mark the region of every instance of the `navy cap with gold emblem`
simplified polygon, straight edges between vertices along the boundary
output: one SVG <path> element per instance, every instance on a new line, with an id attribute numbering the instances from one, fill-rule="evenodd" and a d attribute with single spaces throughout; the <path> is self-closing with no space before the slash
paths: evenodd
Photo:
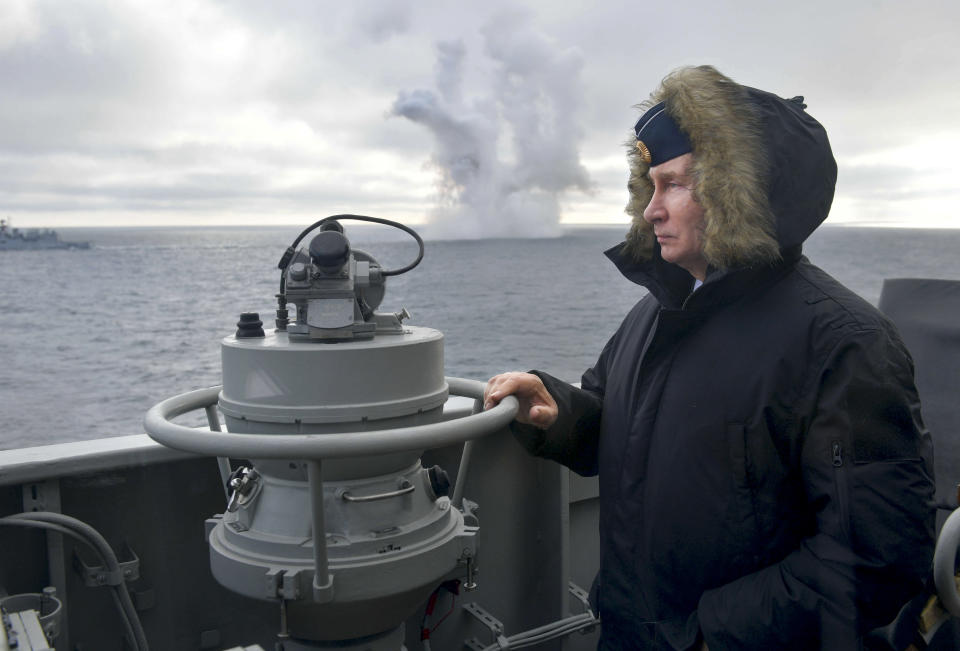
<path id="1" fill-rule="evenodd" d="M 691 152 L 693 148 L 686 136 L 666 111 L 665 103 L 661 102 L 647 110 L 636 123 L 634 128 L 637 140 L 636 146 L 640 153 L 642 159 L 650 165 L 655 166 L 679 156 Z"/>

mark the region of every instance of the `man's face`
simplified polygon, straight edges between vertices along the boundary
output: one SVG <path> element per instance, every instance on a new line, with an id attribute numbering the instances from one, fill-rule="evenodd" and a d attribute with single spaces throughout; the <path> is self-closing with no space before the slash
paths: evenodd
<path id="1" fill-rule="evenodd" d="M 678 265 L 700 280 L 705 280 L 707 262 L 703 255 L 704 211 L 693 195 L 694 183 L 689 171 L 693 161 L 693 154 L 687 153 L 650 168 L 649 176 L 654 188 L 654 194 L 643 215 L 644 219 L 652 225 L 661 249 L 661 256 L 665 261 Z"/>

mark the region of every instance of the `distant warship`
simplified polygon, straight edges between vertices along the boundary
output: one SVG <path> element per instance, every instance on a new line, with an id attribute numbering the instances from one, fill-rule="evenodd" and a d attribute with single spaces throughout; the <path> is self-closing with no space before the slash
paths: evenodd
<path id="1" fill-rule="evenodd" d="M 89 242 L 75 242 L 61 241 L 55 231 L 50 229 L 35 229 L 23 230 L 11 227 L 9 219 L 0 219 L 0 251 L 9 250 L 69 249 L 89 249 Z"/>

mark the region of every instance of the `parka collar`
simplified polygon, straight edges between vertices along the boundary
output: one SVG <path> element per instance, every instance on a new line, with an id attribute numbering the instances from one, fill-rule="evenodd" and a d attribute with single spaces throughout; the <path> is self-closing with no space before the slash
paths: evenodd
<path id="1" fill-rule="evenodd" d="M 695 298 L 691 298 L 695 279 L 685 269 L 665 261 L 659 256 L 659 245 L 655 243 L 655 251 L 652 258 L 641 262 L 629 253 L 627 242 L 623 242 L 604 252 L 622 274 L 629 280 L 646 288 L 663 307 L 669 309 L 703 309 L 736 301 L 752 291 L 762 288 L 780 278 L 802 258 L 802 245 L 797 245 L 780 251 L 781 259 L 775 263 L 724 270 L 708 267 L 705 283 L 697 290 Z"/>
<path id="2" fill-rule="evenodd" d="M 681 68 L 668 76 L 641 109 L 660 103 L 689 140 L 695 156 L 691 172 L 696 181 L 696 195 L 704 210 L 703 254 L 709 264 L 720 270 L 769 265 L 777 260 L 780 251 L 800 245 L 828 215 L 833 197 L 837 170 L 825 129 L 806 112 L 802 97 L 785 99 L 764 91 L 737 84 L 709 66 Z M 633 218 L 624 250 L 640 262 L 655 259 L 657 244 L 652 225 L 642 217 L 653 193 L 648 163 L 631 138 L 627 154 L 630 167 L 628 215 Z"/>

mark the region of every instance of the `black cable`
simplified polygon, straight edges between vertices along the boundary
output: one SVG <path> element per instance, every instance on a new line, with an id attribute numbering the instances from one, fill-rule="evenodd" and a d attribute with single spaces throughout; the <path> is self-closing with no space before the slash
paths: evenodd
<path id="1" fill-rule="evenodd" d="M 136 640 L 138 639 L 134 624 L 127 615 L 125 617 L 125 608 L 123 602 L 123 597 L 120 595 L 127 593 L 126 587 L 122 585 L 120 586 L 110 586 L 113 588 L 110 593 L 115 606 L 121 614 L 121 620 L 124 626 L 128 640 Z M 148 651 L 146 644 L 145 637 L 142 644 L 139 648 L 144 651 Z M 140 625 L 138 616 L 133 621 Z M 141 628 L 141 635 L 143 633 Z"/>
<path id="2" fill-rule="evenodd" d="M 326 217 L 315 222 L 302 231 L 294 241 L 285 251 L 278 264 L 281 274 L 278 297 L 277 320 L 278 328 L 285 329 L 286 325 L 285 270 L 296 253 L 296 248 L 303 239 L 314 229 L 328 222 L 343 219 L 368 222 L 391 226 L 399 229 L 411 235 L 418 244 L 419 250 L 417 258 L 411 263 L 401 268 L 393 270 L 381 270 L 381 275 L 385 277 L 399 275 L 411 270 L 421 262 L 424 255 L 424 244 L 422 238 L 411 228 L 398 222 L 381 218 L 349 214 L 339 214 Z"/>
<path id="3" fill-rule="evenodd" d="M 54 523 L 20 517 L 10 517 L 0 518 L 0 526 L 14 526 L 26 528 L 38 528 L 53 531 L 73 538 L 89 547 L 100 557 L 99 550 L 88 540 L 72 529 Z M 120 618 L 126 632 L 128 640 L 134 641 L 137 639 L 126 612 L 123 608 L 116 590 L 116 586 L 109 586 L 114 589 L 111 593 L 115 606 L 119 609 Z"/>
<path id="4" fill-rule="evenodd" d="M 399 269 L 381 271 L 382 276 L 390 276 L 399 275 L 415 268 L 422 260 L 424 253 L 424 244 L 422 238 L 411 228 L 398 222 L 381 218 L 360 215 L 346 214 L 339 214 L 326 217 L 313 223 L 302 231 L 286 251 L 277 267 L 284 271 L 295 252 L 298 245 L 312 230 L 330 221 L 351 220 L 368 222 L 391 226 L 399 229 L 411 235 L 418 244 L 419 250 L 417 258 L 411 263 Z M 283 278 L 281 284 L 281 294 L 283 289 Z"/>
<path id="5" fill-rule="evenodd" d="M 134 635 L 135 648 L 144 651 L 148 651 L 148 645 L 145 634 L 131 598 L 123 580 L 119 561 L 106 539 L 93 527 L 82 521 L 63 514 L 52 512 L 35 512 L 28 514 L 39 520 L 50 522 L 73 528 L 95 544 L 109 571 L 119 574 L 121 578 L 121 582 L 113 587 L 123 611 L 125 611 Z"/>
<path id="6" fill-rule="evenodd" d="M 401 223 L 380 218 L 355 215 L 342 215 L 339 217 L 392 226 L 401 230 L 411 235 L 417 243 L 419 250 L 416 259 L 411 263 L 401 268 L 393 270 L 382 270 L 381 275 L 386 277 L 400 275 L 413 269 L 421 262 L 424 255 L 424 243 L 421 237 L 411 228 Z M 328 220 L 334 218 L 327 218 Z"/>
<path id="7" fill-rule="evenodd" d="M 0 519 L 0 526 L 15 526 L 25 528 L 39 528 L 51 530 L 64 535 L 70 536 L 88 545 L 89 544 L 69 528 L 49 523 L 45 523 L 16 519 L 9 519 L 5 517 Z"/>
<path id="8" fill-rule="evenodd" d="M 31 512 L 9 516 L 4 519 L 11 523 L 28 523 L 43 528 L 56 530 L 78 539 L 92 548 L 101 559 L 108 571 L 116 575 L 121 575 L 121 583 L 110 586 L 115 603 L 119 610 L 122 622 L 135 651 L 147 651 L 148 644 L 138 616 L 122 578 L 120 564 L 112 549 L 100 533 L 89 525 L 77 519 L 62 514 L 50 512 Z"/>
<path id="9" fill-rule="evenodd" d="M 122 578 L 121 568 L 117 557 L 103 536 L 91 526 L 75 518 L 58 513 L 39 511 L 35 512 L 17 514 L 0 518 L 0 523 L 12 526 L 31 526 L 55 531 L 77 539 L 92 548 L 101 559 L 109 572 L 121 575 L 121 583 L 111 586 L 115 603 L 120 611 L 121 619 L 129 639 L 135 651 L 148 651 L 148 645 L 143 628 Z"/>

